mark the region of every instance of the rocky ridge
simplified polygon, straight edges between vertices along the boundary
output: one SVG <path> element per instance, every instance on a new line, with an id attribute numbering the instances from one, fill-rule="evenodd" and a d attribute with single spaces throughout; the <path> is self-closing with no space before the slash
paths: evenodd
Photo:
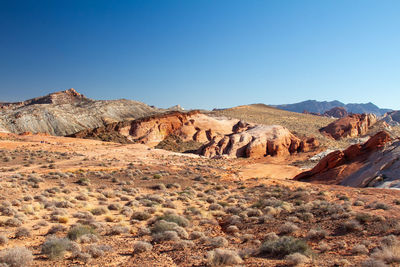
<path id="1" fill-rule="evenodd" d="M 151 107 L 143 103 L 135 101 L 122 99 L 120 100 L 92 100 L 79 93 L 73 89 L 69 90 L 53 93 L 46 96 L 15 103 L 4 103 L 0 104 L 0 127 L 7 131 L 14 133 L 32 132 L 33 133 L 45 133 L 61 136 L 71 134 L 86 129 L 100 127 L 112 122 L 138 118 L 158 113 L 163 110 Z"/>

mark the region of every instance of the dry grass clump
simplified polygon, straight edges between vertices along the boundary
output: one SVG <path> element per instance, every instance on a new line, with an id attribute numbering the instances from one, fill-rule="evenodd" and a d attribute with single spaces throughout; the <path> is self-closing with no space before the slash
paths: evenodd
<path id="1" fill-rule="evenodd" d="M 234 251 L 230 250 L 218 248 L 208 253 L 208 263 L 212 266 L 233 265 L 235 265 L 243 263 L 243 261 L 239 255 Z"/>

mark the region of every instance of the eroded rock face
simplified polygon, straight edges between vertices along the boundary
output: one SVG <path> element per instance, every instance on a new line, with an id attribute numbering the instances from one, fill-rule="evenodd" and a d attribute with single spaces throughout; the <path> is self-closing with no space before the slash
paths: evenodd
<path id="1" fill-rule="evenodd" d="M 69 136 L 80 138 L 94 138 L 104 136 L 105 134 L 126 138 L 127 142 L 133 142 L 145 144 L 152 147 L 157 145 L 169 136 L 172 135 L 179 137 L 183 141 L 195 141 L 201 143 L 208 142 L 218 135 L 224 135 L 232 132 L 233 126 L 239 121 L 220 118 L 216 118 L 208 116 L 197 111 L 185 112 L 175 111 L 126 122 L 122 122 L 110 124 L 104 127 L 100 127 L 92 130 L 85 130 Z"/>
<path id="2" fill-rule="evenodd" d="M 381 131 L 369 139 L 366 143 L 353 145 L 343 151 L 334 151 L 326 156 L 312 169 L 298 175 L 293 179 L 303 181 L 327 184 L 340 184 L 352 174 L 356 172 L 369 162 L 368 161 L 371 155 L 382 150 L 392 139 L 388 133 L 384 131 Z M 363 183 L 360 183 L 352 186 L 358 186 Z"/>
<path id="3" fill-rule="evenodd" d="M 265 125 L 251 125 L 240 122 L 234 126 L 234 133 L 223 136 L 217 136 L 212 139 L 212 141 L 205 145 L 199 150 L 199 154 L 208 157 L 224 156 L 231 157 L 263 157 L 268 155 L 275 156 L 283 156 L 302 151 L 307 151 L 318 146 L 318 142 L 313 138 L 305 140 L 301 140 L 292 134 L 289 130 L 282 126 L 276 125 L 267 126 Z"/>
<path id="4" fill-rule="evenodd" d="M 373 114 L 353 114 L 340 119 L 339 119 L 325 127 L 320 129 L 320 132 L 337 140 L 342 138 L 351 137 L 355 137 L 367 134 L 369 128 L 377 122 L 377 117 Z"/>
<path id="5" fill-rule="evenodd" d="M 251 124 L 233 119 L 229 119 L 209 116 L 198 111 L 184 112 L 176 111 L 152 116 L 132 121 L 115 123 L 102 127 L 91 130 L 85 130 L 69 136 L 71 137 L 99 139 L 109 141 L 142 143 L 152 147 L 156 146 L 161 142 L 172 136 L 177 139 L 183 142 L 195 142 L 204 144 L 196 153 L 208 157 L 212 157 L 225 155 L 229 157 L 262 157 L 268 155 L 275 156 L 288 155 L 296 152 L 307 151 L 314 149 L 318 146 L 318 141 L 312 138 L 301 140 L 295 136 L 287 129 L 281 126 L 277 125 L 268 126 Z"/>

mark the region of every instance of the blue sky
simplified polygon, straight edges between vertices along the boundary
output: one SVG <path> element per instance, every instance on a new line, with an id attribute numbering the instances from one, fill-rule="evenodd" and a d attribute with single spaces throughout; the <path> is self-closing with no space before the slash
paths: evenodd
<path id="1" fill-rule="evenodd" d="M 277 104 L 298 102 L 309 99 L 326 100 L 339 100 L 343 102 L 373 102 L 381 107 L 400 109 L 400 1 L 394 0 L 301 0 L 240 0 L 144 0 L 114 1 L 94 0 L 20 1 L 0 0 L 0 101 L 12 101 L 25 99 L 72 87 L 91 98 L 102 99 L 128 98 L 163 107 L 179 104 L 187 108 L 201 108 L 228 107 L 242 104 L 257 103 Z"/>

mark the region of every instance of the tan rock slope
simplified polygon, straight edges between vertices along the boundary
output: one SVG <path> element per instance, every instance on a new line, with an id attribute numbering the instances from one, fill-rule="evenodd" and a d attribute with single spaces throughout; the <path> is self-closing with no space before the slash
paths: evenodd
<path id="1" fill-rule="evenodd" d="M 335 151 L 329 154 L 320 161 L 312 170 L 304 172 L 296 176 L 294 179 L 308 182 L 326 184 L 338 184 L 356 187 L 365 187 L 400 188 L 400 179 L 398 175 L 400 172 L 400 141 L 393 142 L 388 132 L 382 131 L 369 139 L 366 143 L 353 145 L 343 151 Z"/>
<path id="2" fill-rule="evenodd" d="M 352 114 L 337 120 L 331 123 L 327 126 L 320 129 L 320 132 L 337 140 L 342 138 L 351 137 L 355 137 L 367 134 L 369 128 L 377 122 L 377 117 L 373 114 Z"/>
<path id="3" fill-rule="evenodd" d="M 7 131 L 14 133 L 30 132 L 35 133 L 43 132 L 53 135 L 68 135 L 86 129 L 99 127 L 111 122 L 126 120 L 130 118 L 138 118 L 159 112 L 160 110 L 149 106 L 140 102 L 129 100 L 92 100 L 79 93 L 73 89 L 54 93 L 45 96 L 17 103 L 4 103 L 0 104 L 0 127 Z"/>

